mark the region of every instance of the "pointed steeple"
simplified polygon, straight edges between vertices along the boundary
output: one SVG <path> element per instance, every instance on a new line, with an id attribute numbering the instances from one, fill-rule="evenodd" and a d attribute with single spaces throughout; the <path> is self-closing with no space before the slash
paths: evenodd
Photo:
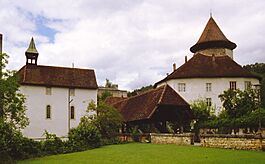
<path id="1" fill-rule="evenodd" d="M 191 52 L 195 53 L 201 50 L 213 48 L 226 48 L 232 50 L 235 48 L 236 48 L 236 44 L 228 40 L 221 30 L 218 26 L 214 19 L 213 19 L 211 15 L 210 18 L 207 23 L 205 28 L 198 41 L 195 45 L 190 48 Z"/>
<path id="2" fill-rule="evenodd" d="M 29 64 L 37 65 L 37 59 L 39 54 L 36 48 L 35 43 L 33 37 L 32 37 L 28 48 L 25 53 L 26 57 L 26 62 L 27 66 Z"/>
<path id="3" fill-rule="evenodd" d="M 27 48 L 26 53 L 33 53 L 38 54 L 38 51 L 37 51 L 33 37 L 32 36 L 28 49 Z"/>

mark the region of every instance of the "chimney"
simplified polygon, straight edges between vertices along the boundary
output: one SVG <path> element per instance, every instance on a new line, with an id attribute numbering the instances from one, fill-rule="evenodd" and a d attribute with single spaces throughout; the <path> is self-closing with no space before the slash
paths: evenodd
<path id="1" fill-rule="evenodd" d="M 215 62 L 215 56 L 216 55 L 212 54 L 212 61 Z"/>
<path id="2" fill-rule="evenodd" d="M 177 70 L 176 69 L 176 63 L 173 63 L 173 71 Z"/>
<path id="3" fill-rule="evenodd" d="M 185 56 L 185 63 L 187 63 L 187 56 Z"/>
<path id="4" fill-rule="evenodd" d="M 0 54 L 2 54 L 2 46 L 3 42 L 2 44 L 3 36 L 0 32 Z"/>

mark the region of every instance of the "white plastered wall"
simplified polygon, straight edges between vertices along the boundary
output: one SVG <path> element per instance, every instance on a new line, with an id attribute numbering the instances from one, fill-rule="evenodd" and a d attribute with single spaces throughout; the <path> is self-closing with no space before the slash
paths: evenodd
<path id="1" fill-rule="evenodd" d="M 25 104 L 27 109 L 26 114 L 29 119 L 30 123 L 23 131 L 24 135 L 31 138 L 44 138 L 43 134 L 46 129 L 49 133 L 53 133 L 60 137 L 67 136 L 68 130 L 68 94 L 69 88 L 64 88 L 52 87 L 52 95 L 46 95 L 46 87 L 38 86 L 27 86 L 25 85 L 20 87 L 20 91 L 24 94 L 26 98 L 26 102 Z M 97 89 L 75 89 L 75 96 L 71 96 L 70 100 L 72 99 L 70 105 L 75 107 L 75 119 L 70 120 L 70 127 L 76 127 L 79 123 L 82 116 L 86 114 L 88 104 L 92 101 L 97 102 Z M 47 104 L 51 106 L 51 119 L 46 119 L 46 108 Z"/>
<path id="2" fill-rule="evenodd" d="M 230 87 L 230 81 L 236 81 L 236 87 L 241 90 L 245 90 L 245 81 L 251 81 L 252 85 L 259 84 L 259 80 L 254 78 L 190 78 L 188 79 L 173 79 L 163 83 L 159 84 L 158 87 L 167 83 L 169 85 L 181 96 L 189 103 L 191 103 L 195 100 L 202 98 L 202 99 L 211 98 L 212 100 L 213 107 L 216 109 L 215 114 L 218 114 L 222 109 L 222 105 L 221 100 L 217 97 Z M 186 91 L 184 92 L 179 92 L 178 89 L 178 83 L 185 83 L 186 85 Z M 206 92 L 206 83 L 211 83 L 212 85 L 211 92 Z"/>

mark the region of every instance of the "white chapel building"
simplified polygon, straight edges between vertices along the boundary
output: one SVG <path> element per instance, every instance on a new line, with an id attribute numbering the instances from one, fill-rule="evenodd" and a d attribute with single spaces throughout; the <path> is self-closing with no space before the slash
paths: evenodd
<path id="1" fill-rule="evenodd" d="M 217 97 L 225 91 L 229 89 L 237 89 L 244 90 L 248 88 L 259 84 L 259 77 L 256 76 L 242 68 L 242 67 L 233 60 L 233 51 L 236 47 L 236 44 L 228 40 L 216 23 L 214 19 L 211 16 L 206 26 L 197 43 L 190 48 L 191 52 L 194 53 L 193 57 L 188 60 L 185 57 L 185 63 L 176 69 L 174 64 L 173 67 L 173 72 L 163 79 L 155 84 L 155 87 L 159 87 L 163 85 L 168 84 L 188 102 L 191 103 L 196 100 L 201 99 L 206 100 L 207 104 L 215 109 L 215 114 L 218 114 L 222 109 L 222 105 L 221 100 Z"/>
<path id="2" fill-rule="evenodd" d="M 26 57 L 26 64 L 18 72 L 21 93 L 25 94 L 26 100 L 25 104 L 27 109 L 26 114 L 30 122 L 28 126 L 23 130 L 23 134 L 28 137 L 36 139 L 43 138 L 44 131 L 46 130 L 50 133 L 53 133 L 60 137 L 67 136 L 69 129 L 78 125 L 82 116 L 86 114 L 88 104 L 92 101 L 97 102 L 97 90 L 98 86 L 96 80 L 94 70 L 90 69 L 85 69 L 60 67 L 37 65 L 38 55 L 39 55 L 32 37 L 29 47 L 25 53 Z"/>

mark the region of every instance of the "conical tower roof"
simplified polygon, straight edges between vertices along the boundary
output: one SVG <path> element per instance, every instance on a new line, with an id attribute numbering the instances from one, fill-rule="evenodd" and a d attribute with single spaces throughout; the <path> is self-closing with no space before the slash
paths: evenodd
<path id="1" fill-rule="evenodd" d="M 26 53 L 34 54 L 38 54 L 38 51 L 37 51 L 33 37 L 32 36 L 31 41 L 27 50 L 26 49 Z"/>
<path id="2" fill-rule="evenodd" d="M 205 28 L 198 41 L 195 45 L 190 48 L 191 52 L 195 53 L 196 52 L 200 50 L 211 48 L 227 48 L 232 50 L 232 49 L 236 48 L 236 44 L 228 40 L 221 30 L 218 26 L 214 19 L 211 16 L 207 23 Z"/>

